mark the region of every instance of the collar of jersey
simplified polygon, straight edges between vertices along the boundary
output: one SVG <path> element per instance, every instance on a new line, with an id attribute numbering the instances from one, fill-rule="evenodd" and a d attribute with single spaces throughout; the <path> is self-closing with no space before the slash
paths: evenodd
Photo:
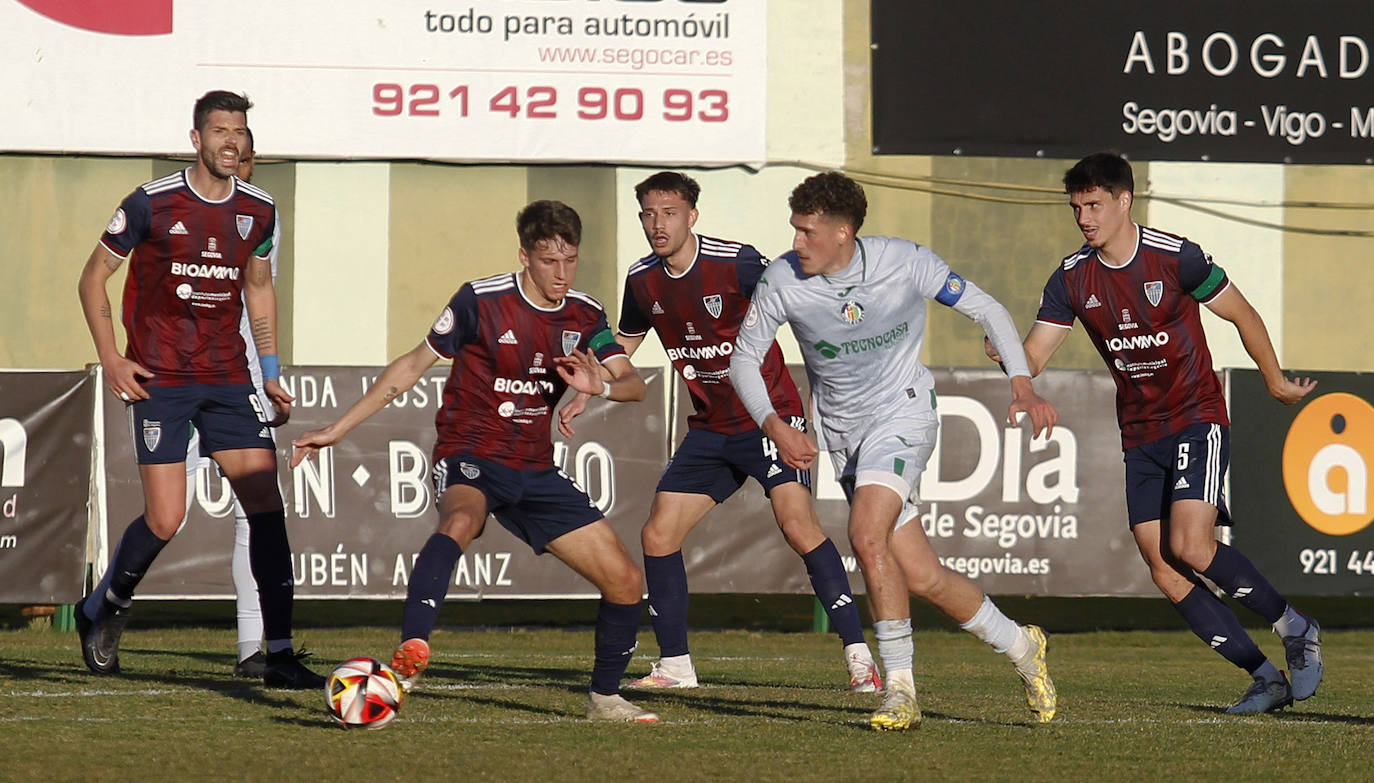
<path id="1" fill-rule="evenodd" d="M 696 245 L 695 252 L 692 261 L 686 269 L 680 274 L 674 274 L 670 268 L 666 257 L 658 256 L 662 261 L 665 273 L 670 279 L 681 279 L 687 276 L 692 270 L 700 257 L 701 249 L 701 244 L 697 236 L 693 231 L 689 233 Z"/>
<path id="2" fill-rule="evenodd" d="M 196 190 L 190 180 L 189 175 L 191 168 L 187 167 L 182 173 L 183 182 L 191 193 L 198 199 L 207 204 L 223 204 L 231 200 L 236 193 L 237 177 L 231 175 L 231 189 L 224 199 L 216 201 L 207 198 Z"/>
<path id="3" fill-rule="evenodd" d="M 1102 257 L 1100 251 L 1094 250 L 1094 255 L 1102 266 L 1109 270 L 1122 270 L 1130 266 L 1140 252 L 1141 242 L 1143 237 L 1143 233 L 1138 223 L 1133 223 L 1136 233 L 1137 241 L 1129 260 L 1117 266 L 1109 265 Z"/>
<path id="4" fill-rule="evenodd" d="M 866 282 L 867 260 L 866 251 L 860 238 L 855 240 L 858 247 L 861 264 L 860 269 L 860 282 Z M 838 284 L 838 281 L 832 279 L 824 273 L 819 273 L 825 282 L 833 285 Z M 852 266 L 852 257 L 851 264 L 845 268 L 846 273 Z"/>
<path id="5" fill-rule="evenodd" d="M 533 302 L 525 293 L 519 276 L 519 272 L 512 273 L 516 289 L 523 301 L 534 309 L 543 312 L 556 312 L 562 309 L 566 305 L 567 295 L 554 307 L 543 307 Z"/>

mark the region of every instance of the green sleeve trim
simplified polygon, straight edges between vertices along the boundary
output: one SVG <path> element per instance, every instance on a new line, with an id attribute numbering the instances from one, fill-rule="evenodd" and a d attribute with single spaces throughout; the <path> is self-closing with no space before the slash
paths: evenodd
<path id="1" fill-rule="evenodd" d="M 596 352 L 607 345 L 614 342 L 614 337 L 612 333 L 608 328 L 603 330 L 592 336 L 588 344 L 591 351 Z"/>
<path id="2" fill-rule="evenodd" d="M 1215 292 L 1217 288 L 1225 278 L 1225 272 L 1218 266 L 1214 264 L 1207 278 L 1191 292 L 1191 296 L 1197 300 L 1203 300 Z"/>
<path id="3" fill-rule="evenodd" d="M 272 239 L 269 235 L 253 252 L 253 255 L 257 257 L 266 257 L 270 252 L 272 248 Z"/>

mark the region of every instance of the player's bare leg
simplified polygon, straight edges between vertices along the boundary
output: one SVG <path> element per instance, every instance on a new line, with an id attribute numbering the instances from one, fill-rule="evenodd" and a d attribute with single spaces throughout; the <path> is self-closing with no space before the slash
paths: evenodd
<path id="1" fill-rule="evenodd" d="M 973 580 L 941 564 L 918 520 L 910 513 L 908 522 L 897 528 L 892 537 L 892 549 L 906 577 L 906 584 L 911 593 L 928 601 L 968 631 L 1011 660 L 1024 685 L 1028 705 L 1037 722 L 1049 722 L 1057 710 L 1057 694 L 1046 665 L 1047 637 L 1038 626 L 1021 626 L 1002 613 Z"/>
<path id="2" fill-rule="evenodd" d="M 891 549 L 890 538 L 904 501 L 894 490 L 884 485 L 868 484 L 856 488 L 852 495 L 849 525 L 851 545 L 859 561 L 866 583 L 878 646 L 887 681 L 882 704 L 870 717 L 870 725 L 877 730 L 903 730 L 920 725 L 921 717 L 916 698 L 912 665 L 913 652 L 909 603 L 903 572 Z"/>
<path id="3" fill-rule="evenodd" d="M 587 709 L 588 719 L 643 723 L 653 723 L 659 720 L 658 715 L 629 702 L 619 694 L 620 682 L 635 649 L 644 585 L 642 574 L 632 562 L 628 551 L 613 529 L 603 519 L 569 532 L 550 542 L 545 548 L 598 588 L 602 596 L 598 613 L 595 644 L 595 659 Z"/>
<path id="4" fill-rule="evenodd" d="M 843 655 L 849 679 L 848 689 L 855 692 L 873 692 L 882 689 L 882 679 L 864 636 L 857 604 L 837 549 L 821 528 L 809 488 L 798 482 L 789 482 L 774 487 L 769 496 L 776 520 L 789 546 L 802 557 L 817 599 L 823 607 L 843 645 Z"/>

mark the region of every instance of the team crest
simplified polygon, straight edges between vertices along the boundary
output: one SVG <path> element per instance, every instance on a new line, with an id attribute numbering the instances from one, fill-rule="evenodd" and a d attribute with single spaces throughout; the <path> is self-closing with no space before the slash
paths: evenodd
<path id="1" fill-rule="evenodd" d="M 707 311 L 713 318 L 719 318 L 722 311 L 722 297 L 718 294 L 713 294 L 702 298 Z"/>
<path id="2" fill-rule="evenodd" d="M 564 355 L 571 355 L 578 345 L 582 336 L 578 331 L 563 330 L 562 333 L 561 344 Z"/>
<path id="3" fill-rule="evenodd" d="M 857 302 L 851 300 L 843 303 L 840 309 L 839 314 L 840 319 L 845 323 L 849 325 L 855 325 L 862 321 L 864 316 L 864 311 L 861 305 Z"/>
<path id="4" fill-rule="evenodd" d="M 460 470 L 463 476 L 464 476 L 470 480 L 476 480 L 480 475 L 480 469 L 476 466 L 466 462 L 460 462 Z"/>
<path id="5" fill-rule="evenodd" d="M 253 225 L 254 217 L 247 215 L 236 215 L 236 225 L 238 233 L 243 240 L 247 240 L 249 234 Z"/>
<path id="6" fill-rule="evenodd" d="M 142 429 L 143 441 L 146 449 L 150 452 L 155 452 L 160 442 L 162 431 L 160 421 L 152 421 L 144 419 Z"/>
<path id="7" fill-rule="evenodd" d="M 1162 298 L 1163 288 L 1162 281 L 1152 281 L 1144 283 L 1144 289 L 1147 299 L 1151 306 L 1158 306 Z"/>

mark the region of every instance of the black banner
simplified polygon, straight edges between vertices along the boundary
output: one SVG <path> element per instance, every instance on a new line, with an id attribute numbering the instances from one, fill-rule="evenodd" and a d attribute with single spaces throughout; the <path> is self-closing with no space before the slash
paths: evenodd
<path id="1" fill-rule="evenodd" d="M 1296 406 L 1284 406 L 1270 397 L 1257 370 L 1231 370 L 1230 379 L 1232 419 L 1231 505 L 1236 521 L 1233 538 L 1280 592 L 1310 595 L 1374 595 L 1374 496 L 1369 479 L 1374 457 L 1374 375 L 1350 373 L 1311 373 L 1319 386 Z"/>
<path id="2" fill-rule="evenodd" d="M 1074 158 L 1112 147 L 1134 159 L 1330 163 L 1369 163 L 1374 155 L 1374 7 L 1368 0 L 1256 0 L 1244 3 L 1174 0 L 1107 6 L 1079 0 L 1028 3 L 1017 0 L 966 0 L 956 3 L 872 0 L 873 144 L 876 153 Z"/>
<path id="3" fill-rule="evenodd" d="M 70 603 L 81 597 L 85 572 L 93 430 L 94 370 L 46 372 L 0 371 L 0 603 Z"/>

